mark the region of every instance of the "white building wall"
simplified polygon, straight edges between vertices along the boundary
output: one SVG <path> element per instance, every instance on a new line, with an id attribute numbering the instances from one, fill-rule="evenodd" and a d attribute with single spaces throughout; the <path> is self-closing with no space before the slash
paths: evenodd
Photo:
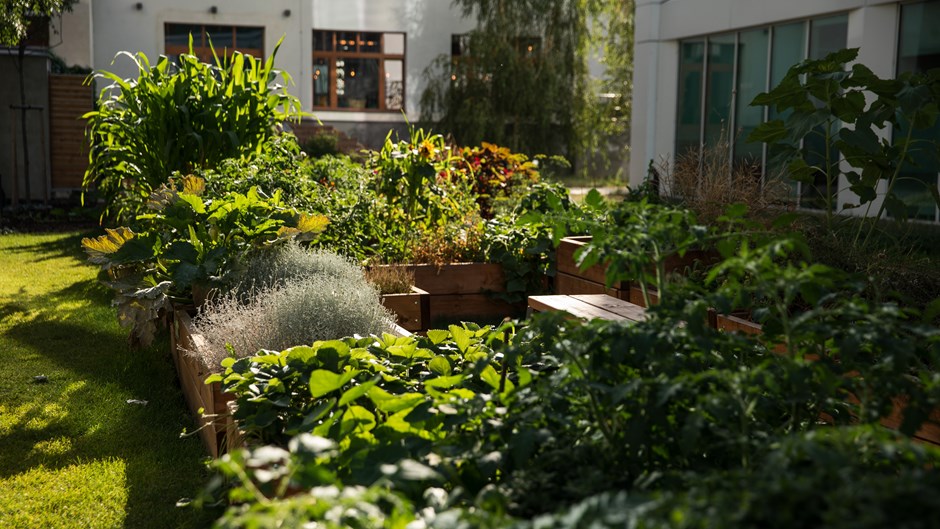
<path id="1" fill-rule="evenodd" d="M 382 129 L 382 123 L 402 125 L 405 121 L 416 122 L 420 115 L 420 96 L 424 86 L 422 72 L 439 54 L 450 54 L 451 35 L 470 31 L 475 26 L 446 0 L 148 0 L 138 2 L 130 0 L 79 0 L 73 12 L 63 15 L 63 44 L 54 51 L 71 64 L 79 64 L 110 71 L 124 78 L 137 76 L 136 66 L 128 57 L 115 57 L 120 51 L 143 52 L 153 63 L 164 51 L 164 24 L 171 23 L 252 26 L 263 26 L 265 30 L 264 52 L 269 55 L 280 38 L 285 37 L 276 57 L 276 67 L 290 74 L 294 84 L 288 89 L 301 100 L 304 110 L 312 113 L 312 30 L 406 32 L 406 117 L 399 112 L 316 111 L 318 119 L 354 134 L 363 131 L 360 125 L 370 122 Z M 371 129 L 369 136 L 377 136 L 380 131 Z"/>
<path id="2" fill-rule="evenodd" d="M 137 70 L 133 62 L 126 57 L 114 58 L 120 51 L 143 52 L 153 63 L 164 51 L 164 23 L 177 23 L 250 26 L 265 26 L 264 49 L 266 55 L 270 55 L 279 39 L 285 37 L 276 59 L 276 66 L 294 76 L 296 85 L 290 91 L 299 97 L 303 97 L 302 57 L 309 56 L 301 50 L 309 49 L 310 34 L 310 20 L 304 16 L 310 11 L 303 9 L 303 0 L 266 0 L 262 2 L 255 0 L 154 0 L 138 2 L 126 0 L 89 0 L 92 4 L 92 16 L 94 29 L 92 67 L 111 71 L 122 77 L 136 76 Z M 209 12 L 212 6 L 216 7 L 217 13 Z M 286 10 L 290 10 L 290 15 L 285 16 Z M 308 44 L 304 49 L 304 37 Z"/>
<path id="3" fill-rule="evenodd" d="M 848 47 L 860 47 L 859 61 L 870 67 L 878 76 L 891 77 L 895 71 L 899 3 L 894 0 L 637 0 L 636 15 L 635 66 L 631 139 L 630 186 L 642 184 L 650 161 L 672 160 L 674 156 L 679 49 L 678 41 L 685 38 L 722 33 L 839 13 L 848 13 Z M 852 196 L 842 195 L 840 202 L 852 201 Z"/>
<path id="4" fill-rule="evenodd" d="M 74 65 L 86 67 L 92 67 L 92 38 L 93 34 L 91 0 L 77 0 L 72 6 L 72 10 L 52 19 L 50 25 L 50 50 L 63 59 L 66 64 L 70 66 Z"/>
<path id="5" fill-rule="evenodd" d="M 462 19 L 459 11 L 453 8 L 449 0 L 313 0 L 313 28 L 320 30 L 353 30 L 383 32 L 406 32 L 405 80 L 406 92 L 405 108 L 409 122 L 416 122 L 420 114 L 419 100 L 424 87 L 422 72 L 439 54 L 450 54 L 451 35 L 469 32 L 475 25 L 472 20 Z M 321 111 L 317 111 L 317 117 L 323 121 L 338 122 L 381 121 L 402 122 L 406 119 L 398 112 L 385 113 L 344 111 Z"/>

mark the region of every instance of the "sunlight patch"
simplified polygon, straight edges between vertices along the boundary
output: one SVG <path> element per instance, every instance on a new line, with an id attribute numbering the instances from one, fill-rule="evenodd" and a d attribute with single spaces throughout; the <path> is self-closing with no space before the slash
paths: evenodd
<path id="1" fill-rule="evenodd" d="M 0 490 L 4 491 L 3 500 L 0 504 L 0 520 L 4 520 L 4 526 L 21 527 L 117 527 L 123 526 L 128 495 L 125 460 L 110 459 L 87 462 L 56 469 L 39 466 L 0 481 Z"/>
<path id="2" fill-rule="evenodd" d="M 30 457 L 36 456 L 41 457 L 51 457 L 64 455 L 72 449 L 72 440 L 68 437 L 58 437 L 58 438 L 41 441 L 36 443 L 31 450 Z"/>

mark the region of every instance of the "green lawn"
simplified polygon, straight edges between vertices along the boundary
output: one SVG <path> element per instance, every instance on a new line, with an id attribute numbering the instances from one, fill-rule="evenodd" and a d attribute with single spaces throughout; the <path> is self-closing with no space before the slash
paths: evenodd
<path id="1" fill-rule="evenodd" d="M 78 233 L 32 235 L 0 235 L 0 424 L 0 527 L 100 528 L 111 527 L 206 527 L 214 514 L 176 507 L 179 499 L 194 496 L 206 480 L 205 453 L 197 437 L 180 439 L 179 432 L 193 426 L 177 384 L 165 337 L 148 350 L 131 351 L 126 344 L 126 331 L 118 326 L 109 290 L 96 281 L 97 268 L 85 264 Z M 128 399 L 147 400 L 147 406 L 126 403 Z M 34 376 L 48 376 L 48 383 L 35 383 Z"/>

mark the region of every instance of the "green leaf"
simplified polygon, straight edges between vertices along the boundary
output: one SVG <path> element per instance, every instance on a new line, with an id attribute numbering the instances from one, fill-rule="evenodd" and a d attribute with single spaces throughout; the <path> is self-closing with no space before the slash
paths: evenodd
<path id="1" fill-rule="evenodd" d="M 603 195 L 596 189 L 592 188 L 584 198 L 583 203 L 591 207 L 598 208 L 602 206 L 604 201 Z"/>
<path id="2" fill-rule="evenodd" d="M 464 379 L 464 375 L 453 375 L 451 376 L 443 376 L 427 380 L 424 383 L 425 387 L 440 388 L 440 389 L 453 387 L 460 384 Z"/>
<path id="3" fill-rule="evenodd" d="M 450 362 L 444 356 L 437 356 L 428 363 L 428 368 L 434 373 L 438 375 L 445 376 L 451 375 L 452 370 Z"/>
<path id="4" fill-rule="evenodd" d="M 439 345 L 450 337 L 450 332 L 445 330 L 432 329 L 427 331 L 427 338 L 435 345 Z"/>
<path id="5" fill-rule="evenodd" d="M 333 409 L 337 402 L 336 398 L 332 398 L 321 402 L 305 415 L 302 424 L 303 429 L 313 425 Z"/>
<path id="6" fill-rule="evenodd" d="M 321 397 L 331 392 L 339 389 L 358 374 L 359 370 L 350 370 L 340 374 L 325 370 L 321 369 L 312 372 L 309 383 L 311 395 L 315 398 Z"/>
<path id="7" fill-rule="evenodd" d="M 367 432 L 375 428 L 377 422 L 373 413 L 367 409 L 361 406 L 349 406 L 343 414 L 341 421 L 341 436 L 346 436 L 354 431 Z"/>
<path id="8" fill-rule="evenodd" d="M 489 385 L 495 390 L 499 390 L 501 381 L 501 375 L 496 371 L 492 365 L 487 365 L 480 374 L 480 378 Z"/>
<path id="9" fill-rule="evenodd" d="M 418 393 L 407 393 L 396 395 L 390 393 L 379 387 L 376 386 L 369 389 L 368 396 L 379 410 L 386 413 L 395 413 L 412 408 L 425 401 L 426 399 L 425 395 Z"/>
<path id="10" fill-rule="evenodd" d="M 362 384 L 357 385 L 344 392 L 339 401 L 339 406 L 343 406 L 358 399 L 369 392 L 372 388 L 376 386 L 377 382 L 381 379 L 381 375 L 376 375 L 373 379 Z"/>
<path id="11" fill-rule="evenodd" d="M 471 344 L 472 333 L 462 327 L 455 325 L 450 325 L 449 329 L 454 341 L 460 352 L 464 353 Z"/>

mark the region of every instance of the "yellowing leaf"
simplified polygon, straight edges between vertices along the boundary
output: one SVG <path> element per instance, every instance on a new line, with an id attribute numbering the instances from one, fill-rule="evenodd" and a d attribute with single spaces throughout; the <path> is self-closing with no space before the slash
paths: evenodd
<path id="1" fill-rule="evenodd" d="M 329 219 L 324 215 L 315 215 L 301 214 L 297 224 L 297 228 L 300 232 L 305 233 L 316 234 L 324 231 L 329 223 Z"/>
<path id="2" fill-rule="evenodd" d="M 86 252 L 91 263 L 99 265 L 106 265 L 110 263 L 109 255 L 116 252 L 128 241 L 135 237 L 135 233 L 129 229 L 124 227 L 120 227 L 115 229 L 106 228 L 106 234 L 96 238 L 83 238 L 81 243 Z"/>
<path id="3" fill-rule="evenodd" d="M 182 192 L 185 193 L 200 196 L 203 194 L 206 188 L 204 179 L 193 175 L 187 175 L 182 178 L 183 188 Z"/>

